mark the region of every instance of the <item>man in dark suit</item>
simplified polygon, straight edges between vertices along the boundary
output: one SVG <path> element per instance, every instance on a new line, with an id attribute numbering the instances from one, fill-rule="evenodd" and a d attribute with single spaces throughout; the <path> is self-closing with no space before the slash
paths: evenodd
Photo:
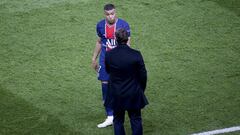
<path id="1" fill-rule="evenodd" d="M 132 49 L 127 45 L 128 37 L 127 31 L 124 29 L 119 29 L 115 34 L 118 46 L 112 50 L 107 52 L 105 58 L 105 64 L 107 73 L 109 73 L 110 77 L 108 85 L 109 90 L 107 92 L 107 96 L 104 105 L 113 109 L 113 114 L 114 118 L 113 122 L 114 126 L 114 135 L 125 135 L 124 124 L 124 119 L 125 111 L 127 111 L 130 119 L 131 127 L 133 135 L 142 135 L 143 133 L 141 113 L 141 109 L 148 104 L 148 102 L 144 94 L 146 86 L 147 78 L 147 73 L 141 53 L 139 51 Z"/>

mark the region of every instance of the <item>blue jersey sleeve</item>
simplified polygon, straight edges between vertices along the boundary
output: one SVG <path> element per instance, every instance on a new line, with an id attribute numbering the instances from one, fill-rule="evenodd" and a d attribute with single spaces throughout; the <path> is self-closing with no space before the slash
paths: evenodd
<path id="1" fill-rule="evenodd" d="M 124 28 L 125 29 L 127 30 L 128 36 L 129 38 L 131 36 L 131 32 L 129 24 L 126 22 L 126 24 Z"/>
<path id="2" fill-rule="evenodd" d="M 101 37 L 100 30 L 99 22 L 96 26 L 96 35 L 99 37 Z"/>

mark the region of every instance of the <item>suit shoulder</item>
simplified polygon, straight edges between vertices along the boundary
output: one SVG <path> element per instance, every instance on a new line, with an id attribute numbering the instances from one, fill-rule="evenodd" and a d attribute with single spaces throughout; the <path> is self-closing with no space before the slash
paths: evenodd
<path id="1" fill-rule="evenodd" d="M 143 59 L 143 57 L 140 51 L 136 50 L 134 50 L 135 54 L 135 55 L 138 59 L 139 60 Z"/>
<path id="2" fill-rule="evenodd" d="M 137 50 L 129 47 L 132 52 L 138 54 L 140 54 L 140 51 Z"/>

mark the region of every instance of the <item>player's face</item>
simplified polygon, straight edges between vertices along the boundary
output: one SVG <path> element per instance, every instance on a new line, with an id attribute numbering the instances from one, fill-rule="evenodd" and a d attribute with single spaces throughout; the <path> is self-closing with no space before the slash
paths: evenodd
<path id="1" fill-rule="evenodd" d="M 115 23 L 116 17 L 116 13 L 115 9 L 111 9 L 113 10 L 105 10 L 104 13 L 106 17 L 106 21 L 107 20 L 109 24 L 111 24 Z"/>

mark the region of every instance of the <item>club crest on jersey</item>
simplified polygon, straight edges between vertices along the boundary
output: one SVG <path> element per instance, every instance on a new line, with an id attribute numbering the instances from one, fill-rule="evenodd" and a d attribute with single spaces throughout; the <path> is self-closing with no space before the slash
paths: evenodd
<path id="1" fill-rule="evenodd" d="M 107 39 L 106 44 L 106 51 L 110 51 L 112 49 L 116 47 L 116 40 L 114 39 Z"/>

